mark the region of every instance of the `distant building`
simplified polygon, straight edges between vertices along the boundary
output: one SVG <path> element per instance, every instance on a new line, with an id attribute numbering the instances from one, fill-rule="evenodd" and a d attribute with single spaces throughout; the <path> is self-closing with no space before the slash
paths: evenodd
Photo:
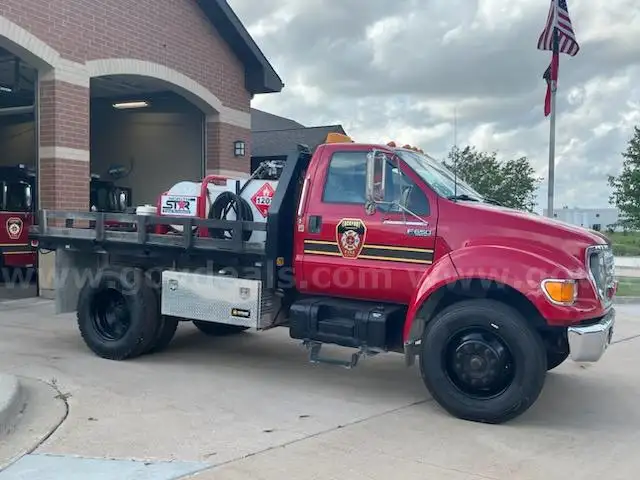
<path id="1" fill-rule="evenodd" d="M 252 109 L 251 113 L 252 129 L 251 152 L 251 172 L 255 170 L 262 161 L 269 160 L 285 160 L 288 154 L 295 150 L 298 144 L 305 144 L 312 150 L 324 142 L 329 132 L 347 134 L 341 125 L 332 125 L 307 127 L 293 120 L 256 109 Z"/>
<path id="2" fill-rule="evenodd" d="M 616 224 L 619 219 L 619 211 L 615 208 L 572 208 L 564 207 L 559 209 L 554 209 L 554 217 L 559 220 L 575 225 L 600 231 L 605 231 L 612 225 Z M 546 208 L 544 212 L 545 217 L 548 211 Z M 614 229 L 620 230 L 619 226 Z"/>

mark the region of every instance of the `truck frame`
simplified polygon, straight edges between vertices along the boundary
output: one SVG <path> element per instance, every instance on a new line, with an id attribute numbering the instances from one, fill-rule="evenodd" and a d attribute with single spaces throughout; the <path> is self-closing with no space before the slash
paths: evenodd
<path id="1" fill-rule="evenodd" d="M 394 217 L 384 213 L 384 224 L 403 229 L 402 242 L 383 244 L 381 232 L 367 232 L 366 221 L 346 214 L 331 231 L 338 242 L 308 238 L 321 230 L 321 219 L 313 215 L 300 219 L 313 202 L 311 165 L 318 167 L 331 146 L 323 145 L 312 154 L 304 145 L 288 156 L 265 222 L 168 216 L 42 211 L 29 236 L 44 250 L 56 251 L 56 313 L 77 312 L 79 331 L 91 351 L 104 358 L 123 361 L 167 348 L 180 321 L 192 321 L 204 334 L 223 335 L 250 329 L 288 328 L 290 336 L 309 348 L 309 360 L 353 368 L 362 357 L 394 352 L 404 355 L 407 367 L 413 365 L 417 356 L 424 383 L 437 402 L 455 417 L 473 421 L 501 424 L 523 413 L 535 402 L 543 387 L 546 373 L 570 356 L 577 361 L 597 362 L 611 341 L 615 317 L 609 280 L 611 254 L 602 239 L 586 250 L 588 264 L 593 253 L 603 265 L 603 286 L 596 282 L 589 267 L 563 256 L 557 257 L 574 269 L 543 280 L 524 293 L 492 276 L 461 277 L 452 260 L 449 252 L 424 218 L 403 206 Z M 367 290 L 357 291 L 336 281 L 312 292 L 295 267 L 301 249 L 315 258 L 335 260 L 335 264 L 318 263 L 340 273 L 340 262 L 368 261 L 386 266 L 360 268 Z M 348 144 L 343 148 L 368 151 L 366 197 L 362 218 L 386 211 L 378 190 L 384 190 L 386 159 L 394 153 L 383 146 Z M 517 275 L 526 276 L 525 267 L 554 265 L 537 254 L 498 249 L 501 261 L 512 261 Z M 414 292 L 402 292 L 402 286 L 376 284 L 375 274 L 418 275 Z M 347 360 L 323 357 L 321 350 L 326 343 L 354 349 Z M 267 232 L 265 243 L 247 242 L 242 234 L 248 231 Z M 230 239 L 198 234 L 213 229 L 230 231 Z M 113 221 L 134 225 L 133 231 L 119 231 L 108 228 Z M 155 233 L 168 225 L 182 225 L 180 234 Z M 480 248 L 480 256 L 487 263 L 493 250 Z M 391 300 L 401 294 L 407 301 Z M 599 297 L 595 290 L 607 290 Z M 463 256 L 460 265 L 470 260 Z"/>

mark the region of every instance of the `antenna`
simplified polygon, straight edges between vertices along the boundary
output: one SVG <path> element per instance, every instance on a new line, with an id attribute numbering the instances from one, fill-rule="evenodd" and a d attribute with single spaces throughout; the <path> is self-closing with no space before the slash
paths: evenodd
<path id="1" fill-rule="evenodd" d="M 457 197 L 457 179 L 458 157 L 459 154 L 457 144 L 457 104 L 454 108 L 454 129 L 453 133 L 454 137 L 454 197 Z"/>

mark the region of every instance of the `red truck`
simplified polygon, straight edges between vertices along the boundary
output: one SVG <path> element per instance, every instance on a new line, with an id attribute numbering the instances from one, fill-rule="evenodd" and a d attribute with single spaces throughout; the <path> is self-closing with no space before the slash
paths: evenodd
<path id="1" fill-rule="evenodd" d="M 544 385 L 546 373 L 570 357 L 577 362 L 597 362 L 610 343 L 614 325 L 614 261 L 610 245 L 600 236 L 581 228 L 491 204 L 435 160 L 414 149 L 359 143 L 335 137 L 312 152 L 302 146 L 287 158 L 275 189 L 258 189 L 256 205 L 269 206 L 265 221 L 194 216 L 129 215 L 44 212 L 30 234 L 44 248 L 57 250 L 57 313 L 76 311 L 79 330 L 89 349 L 105 359 L 122 360 L 161 350 L 169 345 L 179 321 L 191 321 L 207 335 L 224 335 L 252 328 L 261 331 L 283 326 L 309 349 L 310 361 L 353 367 L 362 356 L 392 353 L 403 355 L 408 367 L 418 362 L 424 384 L 438 403 L 453 416 L 473 421 L 501 424 L 523 413 L 536 401 Z M 354 353 L 346 361 L 322 356 L 321 347 L 328 344 L 346 347 Z M 136 232 L 113 232 L 104 228 L 104 221 L 136 222 Z M 97 222 L 95 230 L 62 226 L 64 220 Z M 178 234 L 158 234 L 155 226 L 183 225 Z M 230 237 L 206 235 L 211 229 L 231 231 Z"/>
<path id="2" fill-rule="evenodd" d="M 28 239 L 28 229 L 33 220 L 35 200 L 35 173 L 23 165 L 0 167 L 0 268 L 28 268 L 36 266 L 36 249 L 32 248 Z"/>

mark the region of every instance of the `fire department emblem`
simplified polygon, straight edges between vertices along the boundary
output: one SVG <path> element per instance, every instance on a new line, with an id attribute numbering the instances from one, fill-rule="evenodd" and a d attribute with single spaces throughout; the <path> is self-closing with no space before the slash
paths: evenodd
<path id="1" fill-rule="evenodd" d="M 341 255 L 345 258 L 357 258 L 361 252 L 366 238 L 366 227 L 363 221 L 359 219 L 351 219 L 347 218 L 340 221 L 336 228 L 336 238 Z"/>
<path id="2" fill-rule="evenodd" d="M 23 229 L 23 222 L 21 218 L 12 217 L 7 220 L 6 225 L 6 229 L 10 239 L 15 240 L 19 239 Z"/>
<path id="3" fill-rule="evenodd" d="M 271 204 L 275 191 L 270 183 L 265 183 L 251 198 L 252 203 L 253 203 L 257 210 L 261 213 L 263 217 L 267 217 L 269 208 Z"/>

